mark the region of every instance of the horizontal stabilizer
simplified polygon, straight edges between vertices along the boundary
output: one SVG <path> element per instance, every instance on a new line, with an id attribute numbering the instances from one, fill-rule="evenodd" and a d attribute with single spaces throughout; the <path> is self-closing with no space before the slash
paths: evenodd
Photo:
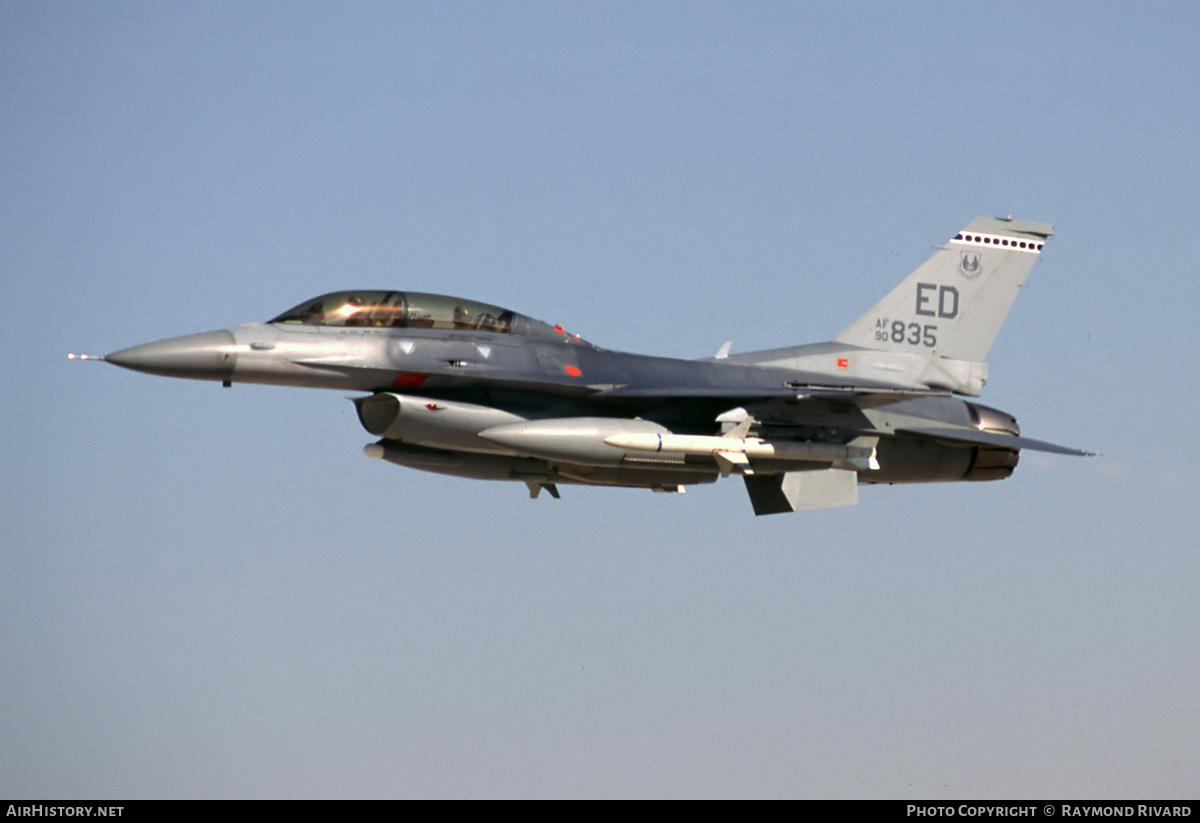
<path id="1" fill-rule="evenodd" d="M 1062 446 L 1031 438 L 967 429 L 927 427 L 929 428 L 906 428 L 896 430 L 901 434 L 911 434 L 954 442 L 1003 447 L 1016 450 L 1025 449 L 1076 456 L 1094 456 L 1094 453 Z"/>

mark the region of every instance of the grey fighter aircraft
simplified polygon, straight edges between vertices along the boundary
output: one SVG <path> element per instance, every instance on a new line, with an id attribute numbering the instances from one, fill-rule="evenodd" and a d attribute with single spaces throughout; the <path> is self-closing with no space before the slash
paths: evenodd
<path id="1" fill-rule="evenodd" d="M 732 475 L 742 476 L 756 515 L 855 504 L 858 484 L 998 480 L 1012 475 L 1022 448 L 1080 456 L 1087 453 L 1024 437 L 1011 415 L 964 399 L 979 396 L 987 377 L 986 353 L 1053 227 L 1009 218 L 978 218 L 831 342 L 731 355 L 727 343 L 713 358 L 682 360 L 604 350 L 562 329 L 501 307 L 441 295 L 385 290 L 343 290 L 307 300 L 267 322 L 179 337 L 123 349 L 98 359 L 145 373 L 207 380 L 351 390 L 363 428 L 380 440 L 365 446 L 365 455 L 416 469 L 471 478 L 524 482 L 534 498 L 543 490 L 559 498 L 559 484 L 621 486 L 672 492 Z"/>

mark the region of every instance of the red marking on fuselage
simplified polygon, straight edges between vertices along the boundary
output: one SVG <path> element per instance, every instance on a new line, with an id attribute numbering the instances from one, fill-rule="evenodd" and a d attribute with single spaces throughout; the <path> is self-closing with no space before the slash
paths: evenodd
<path id="1" fill-rule="evenodd" d="M 565 365 L 564 369 L 569 376 L 577 377 L 581 375 L 581 371 L 578 367 L 570 365 Z"/>
<path id="2" fill-rule="evenodd" d="M 400 388 L 418 388 L 428 379 L 429 375 L 420 373 L 399 373 L 393 382 L 393 387 Z"/>
<path id="3" fill-rule="evenodd" d="M 848 368 L 849 364 L 848 358 L 837 358 L 837 367 L 841 369 Z"/>

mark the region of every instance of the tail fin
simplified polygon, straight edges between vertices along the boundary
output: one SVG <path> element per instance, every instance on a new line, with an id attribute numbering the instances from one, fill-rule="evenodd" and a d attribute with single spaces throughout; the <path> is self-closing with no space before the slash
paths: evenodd
<path id="1" fill-rule="evenodd" d="M 888 294 L 835 338 L 835 342 L 876 350 L 904 352 L 982 364 L 1034 261 L 1053 230 L 1052 225 L 1022 222 L 1009 218 L 979 217 Z"/>

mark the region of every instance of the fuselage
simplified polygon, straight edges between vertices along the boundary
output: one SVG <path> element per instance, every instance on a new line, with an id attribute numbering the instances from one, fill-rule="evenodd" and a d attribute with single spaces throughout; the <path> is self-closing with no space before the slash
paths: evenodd
<path id="1" fill-rule="evenodd" d="M 354 399 L 363 428 L 382 439 L 365 447 L 366 455 L 414 468 L 466 477 L 523 481 L 534 495 L 559 483 L 615 485 L 669 491 L 731 475 L 742 476 L 757 515 L 856 503 L 858 483 L 996 480 L 1011 475 L 1022 447 L 1070 455 L 1087 453 L 1020 436 L 1015 418 L 961 398 L 978 396 L 987 380 L 986 353 L 1052 227 L 1008 218 L 977 218 L 832 341 L 763 351 L 685 360 L 604 350 L 558 327 L 495 305 L 443 295 L 387 290 L 337 291 L 306 300 L 269 321 L 135 346 L 101 358 L 120 366 L 153 374 L 217 381 L 335 389 L 363 393 Z"/>
<path id="2" fill-rule="evenodd" d="M 847 386 L 834 375 L 715 359 L 687 360 L 604 350 L 557 327 L 500 308 L 442 296 L 394 292 L 339 292 L 309 301 L 271 321 L 144 344 L 107 355 L 108 362 L 147 373 L 216 381 L 334 389 L 370 393 L 356 402 L 364 427 L 383 438 L 370 453 L 405 465 L 456 474 L 513 479 L 533 474 L 554 482 L 586 482 L 671 488 L 713 480 L 733 469 L 771 473 L 833 465 L 830 452 L 867 436 L 866 459 L 845 463 L 861 482 L 897 482 L 966 479 L 977 468 L 981 448 L 894 436 L 903 428 L 936 426 L 979 427 L 979 407 L 943 393 L 906 394 L 901 387 L 861 379 Z M 753 444 L 712 441 L 739 462 L 731 466 L 700 448 L 656 454 L 629 444 L 651 435 L 720 437 L 731 429 L 730 412 L 754 419 Z M 848 399 L 861 392 L 898 392 L 891 402 L 865 407 Z M 1002 420 L 1001 430 L 1018 433 L 1012 417 L 986 409 L 990 420 Z M 1006 474 L 1015 464 L 1015 450 L 999 462 Z M 424 317 L 405 308 L 420 303 Z"/>

